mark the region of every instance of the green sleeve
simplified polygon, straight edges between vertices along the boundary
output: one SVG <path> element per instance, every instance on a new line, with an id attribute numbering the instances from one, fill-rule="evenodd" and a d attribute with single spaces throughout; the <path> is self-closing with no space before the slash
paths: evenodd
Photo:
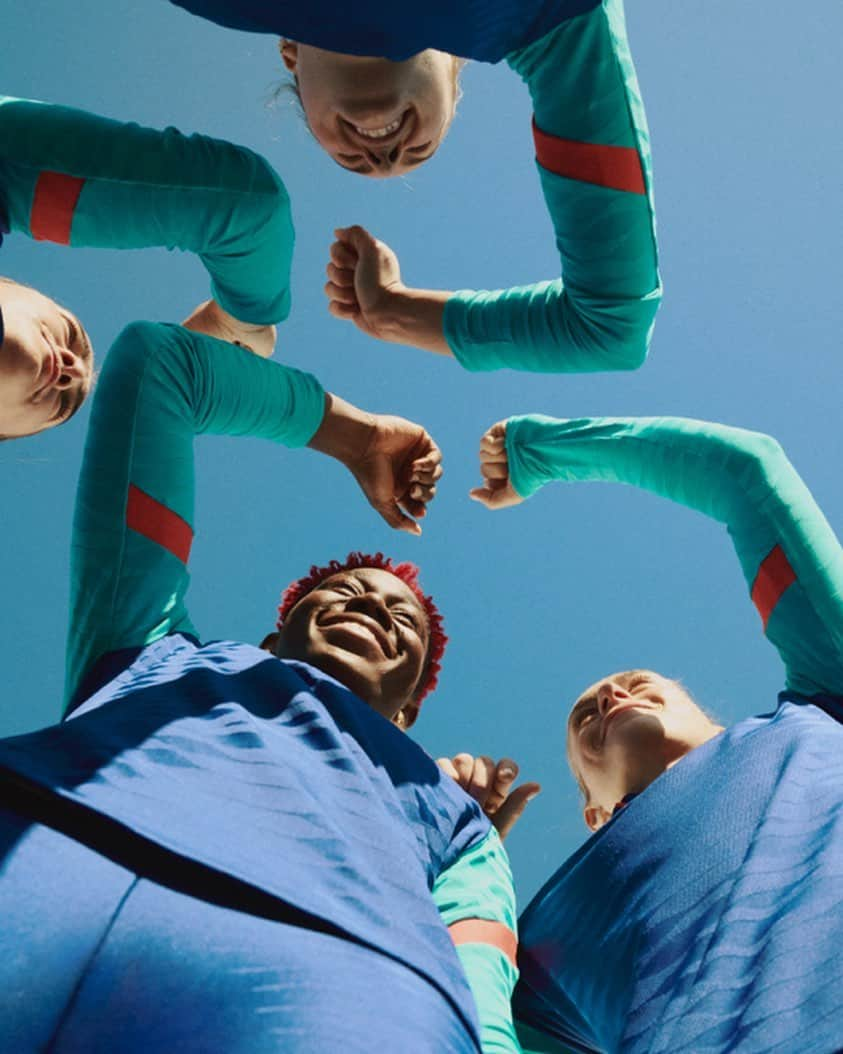
<path id="1" fill-rule="evenodd" d="M 455 356 L 467 370 L 490 370 L 504 367 L 545 372 L 562 372 L 633 369 L 644 361 L 661 295 L 657 252 L 649 138 L 643 106 L 627 41 L 621 0 L 606 0 L 591 12 L 569 19 L 541 40 L 509 56 L 508 62 L 527 84 L 533 101 L 539 178 L 553 224 L 563 278 L 494 292 L 461 291 L 448 300 L 445 311 L 445 336 Z M 552 172 L 548 152 L 540 142 L 540 136 L 563 153 Z M 630 165 L 635 179 L 619 174 L 622 167 Z M 605 183 L 625 183 L 638 189 L 618 189 Z"/>
<path id="2" fill-rule="evenodd" d="M 496 832 L 492 830 L 482 842 L 465 852 L 437 878 L 433 891 L 433 897 L 444 923 L 451 931 L 478 1010 L 483 1054 L 520 1054 L 521 1049 L 515 1034 L 510 1001 L 519 974 L 513 960 L 517 937 L 517 920 L 514 890 L 508 858 Z M 490 924 L 466 935 L 460 924 L 474 923 L 478 920 Z M 509 944 L 513 958 L 500 948 L 501 944 Z"/>
<path id="3" fill-rule="evenodd" d="M 69 699 L 92 664 L 104 654 L 122 648 L 146 645 L 172 632 L 194 632 L 184 601 L 189 581 L 187 559 L 193 534 L 194 470 L 193 437 L 202 433 L 258 436 L 292 447 L 306 445 L 322 421 L 325 393 L 314 377 L 253 355 L 230 344 L 172 325 L 138 322 L 125 328 L 107 356 L 94 399 L 76 500 L 71 551 L 71 592 L 67 666 L 67 693 Z"/>
<path id="4" fill-rule="evenodd" d="M 289 199 L 281 179 L 263 158 L 249 150 L 201 135 L 184 136 L 174 128 L 159 130 L 119 122 L 68 107 L 0 96 L 0 189 L 11 230 L 70 245 L 130 249 L 159 246 L 197 253 L 210 275 L 213 295 L 223 308 L 242 321 L 266 325 L 283 320 L 290 310 L 290 271 L 294 239 Z"/>
<path id="5" fill-rule="evenodd" d="M 761 434 L 717 424 L 677 418 L 601 418 L 564 421 L 536 415 L 509 420 L 506 437 L 511 482 L 519 494 L 526 498 L 550 480 L 594 480 L 627 483 L 684 504 L 726 524 L 754 602 L 762 617 L 766 636 L 778 650 L 786 668 L 788 687 L 803 694 L 843 694 L 843 551 L 833 531 L 808 490 L 774 439 Z"/>

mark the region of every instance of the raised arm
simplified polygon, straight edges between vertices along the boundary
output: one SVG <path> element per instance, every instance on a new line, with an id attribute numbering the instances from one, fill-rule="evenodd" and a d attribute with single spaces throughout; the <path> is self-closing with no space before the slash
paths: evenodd
<path id="1" fill-rule="evenodd" d="M 547 482 L 590 480 L 627 483 L 685 504 L 727 525 L 753 601 L 760 614 L 766 636 L 778 650 L 786 667 L 788 688 L 808 696 L 820 693 L 843 694 L 843 550 L 821 511 L 775 440 L 762 434 L 711 423 L 675 418 L 600 418 L 565 421 L 541 416 L 513 417 L 505 425 L 505 455 L 489 454 L 488 478 L 508 475 L 510 491 L 516 497 L 527 498 Z M 487 495 L 477 490 L 474 495 L 492 505 L 509 503 L 503 488 L 497 501 L 494 484 Z M 494 428 L 482 441 L 488 450 L 501 440 L 490 437 Z"/>
<path id="2" fill-rule="evenodd" d="M 483 370 L 505 367 L 551 372 L 635 369 L 644 361 L 661 295 L 658 267 L 649 136 L 641 97 L 627 41 L 622 0 L 606 0 L 592 11 L 568 20 L 542 39 L 507 58 L 510 65 L 525 81 L 533 101 L 536 159 L 542 190 L 553 224 L 563 277 L 547 282 L 493 293 L 465 291 L 455 294 L 446 304 L 444 320 L 447 341 L 465 368 Z"/>
<path id="3" fill-rule="evenodd" d="M 547 372 L 578 372 L 637 368 L 645 359 L 660 295 L 648 130 L 626 38 L 621 0 L 605 0 L 590 12 L 568 19 L 542 39 L 509 56 L 508 62 L 527 84 L 534 105 L 534 136 L 540 181 L 553 224 L 563 277 L 495 292 L 466 290 L 455 293 L 410 288 L 402 282 L 397 258 L 390 248 L 357 227 L 340 230 L 331 251 L 326 290 L 333 315 L 351 320 L 372 336 L 454 356 L 468 370 L 514 369 Z"/>
<path id="4" fill-rule="evenodd" d="M 249 150 L 201 135 L 184 136 L 175 129 L 157 130 L 119 122 L 68 107 L 0 96 L 0 199 L 11 229 L 38 239 L 69 245 L 129 249 L 158 246 L 197 253 L 210 275 L 213 299 L 236 320 L 265 326 L 283 320 L 290 310 L 289 277 L 294 238 L 288 195 L 280 178 L 263 158 Z"/>
<path id="5" fill-rule="evenodd" d="M 101 656 L 119 649 L 144 646 L 172 632 L 193 632 L 184 601 L 189 580 L 187 562 L 193 535 L 193 437 L 203 433 L 257 436 L 293 447 L 307 445 L 340 461 L 354 476 L 369 502 L 392 527 L 418 534 L 421 530 L 414 517 L 423 518 L 441 472 L 441 453 L 422 427 L 400 418 L 366 413 L 326 392 L 312 376 L 250 355 L 230 344 L 176 326 L 141 322 L 128 326 L 114 344 L 97 387 L 78 490 L 71 559 L 71 603 L 67 677 L 68 698 L 73 696 L 86 672 Z"/>
<path id="6" fill-rule="evenodd" d="M 92 664 L 109 651 L 147 644 L 172 632 L 194 632 L 184 601 L 189 579 L 187 563 L 193 535 L 193 438 L 202 432 L 260 436 L 295 448 L 310 441 L 323 419 L 326 395 L 313 376 L 260 359 L 224 342 L 171 325 L 138 322 L 126 327 L 111 349 L 96 390 L 77 495 L 71 556 L 71 597 L 67 665 L 67 694 L 69 699 Z"/>
<path id="7" fill-rule="evenodd" d="M 496 832 L 491 831 L 483 841 L 465 852 L 439 876 L 434 886 L 433 897 L 442 918 L 452 937 L 477 1005 L 483 1054 L 516 1054 L 521 1048 L 516 1037 L 512 1017 L 511 1000 L 518 974 L 516 963 L 517 939 L 517 922 L 514 890 L 508 859 Z"/>

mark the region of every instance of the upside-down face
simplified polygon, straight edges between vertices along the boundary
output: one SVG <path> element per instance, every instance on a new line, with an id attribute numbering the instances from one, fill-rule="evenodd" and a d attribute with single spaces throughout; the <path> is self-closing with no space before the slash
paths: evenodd
<path id="1" fill-rule="evenodd" d="M 88 395 L 93 380 L 93 356 L 89 338 L 76 316 L 39 292 L 26 286 L 5 279 L 0 281 L 0 308 L 3 324 L 3 338 L 0 347 L 0 436 L 8 438 L 30 435 L 64 423 L 73 415 Z"/>
<path id="2" fill-rule="evenodd" d="M 343 168 L 364 175 L 380 178 L 405 174 L 431 157 L 441 143 L 454 116 L 458 94 L 459 61 L 449 54 L 429 49 L 399 63 L 385 59 L 342 55 L 283 39 L 280 53 L 285 64 L 295 77 L 302 106 L 312 134 L 327 153 Z"/>

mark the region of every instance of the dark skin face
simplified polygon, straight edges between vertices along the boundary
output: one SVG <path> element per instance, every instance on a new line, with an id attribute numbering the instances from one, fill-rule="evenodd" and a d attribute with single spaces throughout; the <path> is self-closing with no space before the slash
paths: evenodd
<path id="1" fill-rule="evenodd" d="M 390 572 L 372 568 L 362 568 L 338 573 L 326 579 L 299 601 L 289 613 L 281 629 L 264 640 L 262 646 L 278 657 L 304 661 L 336 678 L 383 716 L 403 728 L 409 728 L 418 713 L 416 698 L 426 663 L 429 641 L 429 629 L 424 608 L 409 587 Z"/>

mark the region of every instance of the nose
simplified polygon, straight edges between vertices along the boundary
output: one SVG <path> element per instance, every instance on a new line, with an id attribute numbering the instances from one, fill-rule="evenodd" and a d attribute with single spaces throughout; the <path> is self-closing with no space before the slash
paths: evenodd
<path id="1" fill-rule="evenodd" d="M 392 627 L 392 619 L 388 609 L 380 595 L 376 592 L 368 591 L 361 594 L 350 597 L 346 605 L 347 610 L 359 612 L 375 620 L 388 633 Z"/>
<path id="2" fill-rule="evenodd" d="M 600 685 L 597 692 L 598 711 L 601 717 L 605 716 L 617 701 L 629 697 L 627 692 L 613 681 L 607 681 Z"/>
<path id="3" fill-rule="evenodd" d="M 390 147 L 384 147 L 380 149 L 369 147 L 364 151 L 367 161 L 375 168 L 383 173 L 389 172 L 399 160 L 401 154 L 402 144 L 398 143 Z"/>
<path id="4" fill-rule="evenodd" d="M 87 369 L 81 358 L 69 349 L 61 349 L 59 353 L 60 365 L 60 374 L 54 386 L 63 390 L 71 387 L 75 382 L 83 380 Z"/>

